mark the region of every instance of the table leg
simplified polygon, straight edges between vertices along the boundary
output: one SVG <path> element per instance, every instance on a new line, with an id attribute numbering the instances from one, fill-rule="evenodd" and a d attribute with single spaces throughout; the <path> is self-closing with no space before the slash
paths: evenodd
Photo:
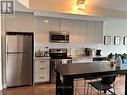
<path id="1" fill-rule="evenodd" d="M 64 91 L 63 90 L 64 95 L 73 95 L 73 89 L 74 89 L 73 85 L 74 83 L 73 78 L 69 77 L 64 77 L 63 81 Z"/>
<path id="2" fill-rule="evenodd" d="M 62 95 L 61 92 L 61 85 L 60 82 L 61 84 L 60 76 L 60 72 L 59 74 L 58 70 L 56 70 L 56 95 Z"/>
<path id="3" fill-rule="evenodd" d="M 125 74 L 125 95 L 127 95 L 127 74 Z"/>

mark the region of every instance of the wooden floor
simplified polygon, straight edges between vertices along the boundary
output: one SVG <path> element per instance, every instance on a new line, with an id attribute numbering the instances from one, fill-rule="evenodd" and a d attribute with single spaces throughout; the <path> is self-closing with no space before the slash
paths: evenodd
<path id="1" fill-rule="evenodd" d="M 44 85 L 39 85 L 31 86 L 23 87 L 11 88 L 5 89 L 0 92 L 0 95 L 55 95 L 55 84 L 42 84 Z M 115 87 L 117 95 L 124 95 L 124 83 L 125 79 L 124 81 L 124 76 L 120 76 L 116 79 L 115 86 Z M 78 82 L 78 86 L 76 85 L 78 87 L 79 87 L 76 92 L 76 95 L 83 95 L 84 88 L 82 88 L 83 86 L 83 82 L 82 80 Z M 109 95 L 111 94 L 107 94 L 105 95 Z M 91 95 L 91 94 L 92 93 L 88 94 Z M 96 95 L 98 94 L 93 94 Z"/>

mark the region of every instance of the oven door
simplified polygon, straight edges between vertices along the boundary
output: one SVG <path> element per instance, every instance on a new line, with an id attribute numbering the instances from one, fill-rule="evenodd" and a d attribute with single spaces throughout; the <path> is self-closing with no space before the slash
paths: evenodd
<path id="1" fill-rule="evenodd" d="M 72 63 L 72 59 L 51 59 L 50 62 L 50 67 L 51 65 L 50 70 L 50 81 L 51 83 L 55 83 L 56 81 L 56 65 L 59 64 L 67 64 Z"/>
<path id="2" fill-rule="evenodd" d="M 62 64 L 62 60 L 60 59 L 51 59 L 50 62 L 50 82 L 52 83 L 56 83 L 56 64 Z"/>

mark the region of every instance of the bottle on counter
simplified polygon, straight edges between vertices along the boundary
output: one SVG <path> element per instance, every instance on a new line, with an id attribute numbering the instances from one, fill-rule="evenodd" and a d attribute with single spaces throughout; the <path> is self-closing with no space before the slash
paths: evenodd
<path id="1" fill-rule="evenodd" d="M 42 52 L 39 48 L 39 50 L 35 52 L 35 57 L 43 57 L 44 53 L 43 55 L 43 50 Z"/>
<path id="2" fill-rule="evenodd" d="M 44 56 L 47 57 L 49 56 L 49 51 L 48 47 L 45 47 L 45 49 Z"/>

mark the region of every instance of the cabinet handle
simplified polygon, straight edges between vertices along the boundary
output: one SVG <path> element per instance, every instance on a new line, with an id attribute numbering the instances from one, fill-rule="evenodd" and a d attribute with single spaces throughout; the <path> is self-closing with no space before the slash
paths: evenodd
<path id="1" fill-rule="evenodd" d="M 46 69 L 44 68 L 39 68 L 42 69 Z"/>
<path id="2" fill-rule="evenodd" d="M 44 77 L 40 77 L 40 79 L 46 78 Z"/>
<path id="3" fill-rule="evenodd" d="M 39 61 L 42 62 L 46 62 L 44 61 Z"/>

